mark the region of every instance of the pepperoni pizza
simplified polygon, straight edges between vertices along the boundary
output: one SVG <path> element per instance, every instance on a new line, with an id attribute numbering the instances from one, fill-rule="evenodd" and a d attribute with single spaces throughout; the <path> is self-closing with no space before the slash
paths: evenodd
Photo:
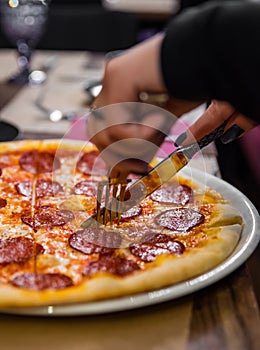
<path id="1" fill-rule="evenodd" d="M 101 300 L 152 290 L 183 281 L 203 273 L 218 265 L 231 253 L 239 240 L 242 228 L 242 220 L 240 215 L 222 196 L 211 189 L 203 189 L 191 180 L 180 177 L 173 179 L 139 204 L 122 215 L 120 222 L 101 227 L 81 228 L 82 222 L 95 213 L 97 184 L 106 176 L 106 167 L 94 146 L 53 140 L 45 141 L 35 141 L 27 140 L 0 144 L 0 307 L 21 307 L 63 304 Z"/>

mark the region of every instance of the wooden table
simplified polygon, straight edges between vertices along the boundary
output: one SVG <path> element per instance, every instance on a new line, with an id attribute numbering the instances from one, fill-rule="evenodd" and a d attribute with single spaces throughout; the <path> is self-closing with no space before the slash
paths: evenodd
<path id="1" fill-rule="evenodd" d="M 174 300 L 143 308 L 100 315 L 65 317 L 40 317 L 0 314 L 0 343 L 2 349 L 15 350 L 29 350 L 33 349 L 42 350 L 74 350 L 129 349 L 176 350 L 227 349 L 236 350 L 259 349 L 260 339 L 260 322 L 259 309 L 250 271 L 246 262 L 229 276 L 210 286 L 184 297 Z M 16 100 L 21 92 L 19 88 L 1 83 L 0 88 L 0 104 L 3 114 L 7 117 L 7 111 L 12 112 L 12 108 L 6 108 Z M 61 136 L 57 129 L 53 130 L 49 133 L 45 130 L 35 132 L 28 128 L 23 134 L 24 138 L 51 138 Z M 259 271 L 259 260 L 251 262 L 255 271 Z M 2 69 L 1 60 L 1 51 L 0 54 L 0 69 Z M 5 71 L 1 71 L 2 78 Z"/>

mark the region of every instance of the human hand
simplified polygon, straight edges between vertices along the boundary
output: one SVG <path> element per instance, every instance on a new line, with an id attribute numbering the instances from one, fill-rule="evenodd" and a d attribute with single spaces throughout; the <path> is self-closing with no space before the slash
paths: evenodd
<path id="1" fill-rule="evenodd" d="M 101 91 L 93 102 L 94 111 L 88 121 L 88 135 L 90 139 L 99 149 L 103 158 L 111 169 L 110 177 L 119 176 L 124 177 L 130 172 L 143 173 L 147 171 L 148 164 L 156 152 L 175 120 L 174 113 L 178 116 L 198 105 L 200 103 L 176 101 L 171 105 L 172 99 L 167 98 L 163 105 L 164 109 L 153 107 L 151 103 L 155 105 L 157 100 L 162 107 L 159 96 L 167 95 L 166 89 L 162 80 L 160 68 L 160 47 L 164 34 L 160 34 L 119 55 L 108 61 L 105 68 Z M 143 102 L 143 95 L 148 96 L 147 104 Z M 148 97 L 156 96 L 152 103 Z"/>
<path id="2" fill-rule="evenodd" d="M 135 114 L 123 103 L 138 103 L 143 92 L 167 94 L 160 69 L 160 48 L 164 34 L 160 34 L 145 42 L 140 44 L 109 61 L 106 66 L 101 91 L 93 103 L 94 112 L 88 126 L 89 135 L 92 142 L 96 144 L 111 169 L 110 176 L 124 176 L 131 171 L 141 173 L 146 172 L 148 163 L 156 152 L 154 147 L 158 147 L 168 132 L 165 128 L 165 122 L 160 118 L 153 118 L 157 123 L 149 125 L 149 117 L 145 123 L 135 119 Z M 230 130 L 231 136 L 227 132 L 223 138 L 224 142 L 228 142 L 254 126 L 253 122 L 238 112 L 227 102 L 213 101 L 204 114 L 191 126 L 186 135 L 181 135 L 182 142 L 186 136 L 185 144 L 198 140 L 220 125 L 224 120 L 229 119 L 226 128 Z M 173 118 L 168 118 L 167 125 L 169 130 L 174 121 L 174 116 L 178 117 L 206 101 L 192 101 L 182 100 L 170 97 L 164 105 L 164 111 L 169 110 Z M 112 106 L 116 106 L 116 111 L 109 110 Z M 233 129 L 229 128 L 234 125 Z"/>
<path id="3" fill-rule="evenodd" d="M 141 174 L 147 172 L 149 163 L 154 156 L 165 137 L 169 132 L 175 120 L 173 115 L 161 108 L 143 103 L 125 103 L 127 102 L 110 105 L 93 111 L 89 118 L 88 125 L 88 134 L 90 139 L 99 149 L 101 153 L 101 157 L 105 160 L 110 170 L 110 177 L 116 177 L 125 178 L 129 172 L 133 172 Z"/>

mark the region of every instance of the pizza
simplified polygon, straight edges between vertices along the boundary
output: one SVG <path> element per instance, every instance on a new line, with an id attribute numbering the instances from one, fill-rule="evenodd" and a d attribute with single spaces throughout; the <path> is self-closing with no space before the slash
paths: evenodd
<path id="1" fill-rule="evenodd" d="M 95 213 L 96 205 L 96 195 L 98 182 L 106 178 L 107 168 L 94 145 L 88 143 L 53 140 L 26 140 L 3 143 L 0 146 L 0 308 L 27 307 L 88 302 L 120 297 L 154 290 L 181 282 L 202 274 L 220 264 L 232 253 L 240 238 L 243 226 L 241 214 L 222 195 L 209 188 L 205 188 L 188 178 L 177 176 L 134 207 L 123 213 L 119 222 L 82 229 L 82 223 Z M 135 182 L 135 176 L 130 174 L 130 180 Z"/>

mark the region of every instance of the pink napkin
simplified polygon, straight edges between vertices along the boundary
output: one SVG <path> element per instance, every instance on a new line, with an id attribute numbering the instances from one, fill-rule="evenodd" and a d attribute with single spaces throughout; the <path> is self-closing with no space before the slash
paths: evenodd
<path id="1" fill-rule="evenodd" d="M 173 126 L 170 131 L 169 135 L 162 144 L 156 155 L 157 157 L 162 158 L 166 157 L 167 156 L 176 149 L 176 145 L 175 147 L 174 142 L 176 140 L 179 135 L 186 131 L 189 126 L 189 122 L 178 119 Z"/>
<path id="2" fill-rule="evenodd" d="M 81 140 L 86 141 L 87 139 L 87 117 L 83 115 L 79 115 L 73 119 L 70 126 L 69 130 L 67 132 L 64 137 L 67 139 Z"/>

